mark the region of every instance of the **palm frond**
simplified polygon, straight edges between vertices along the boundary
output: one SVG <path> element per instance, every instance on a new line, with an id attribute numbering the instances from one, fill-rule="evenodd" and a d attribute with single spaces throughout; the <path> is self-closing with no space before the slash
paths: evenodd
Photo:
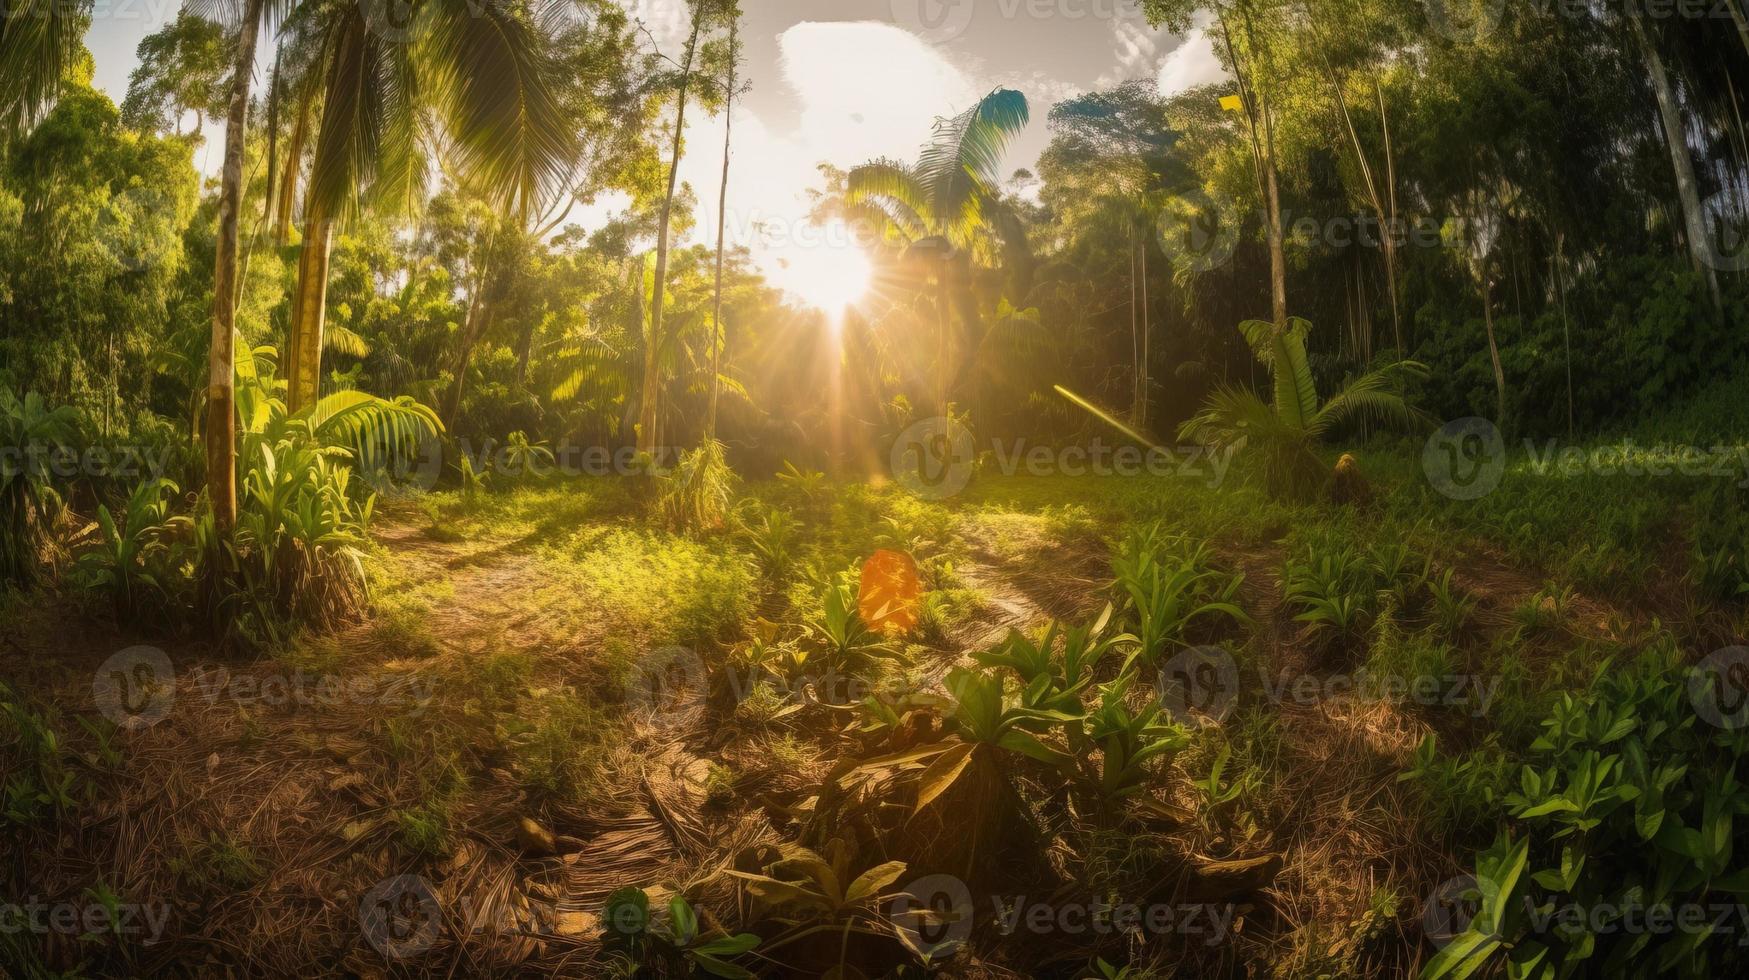
<path id="1" fill-rule="evenodd" d="M 1308 431 L 1316 438 L 1346 422 L 1358 419 L 1397 429 L 1411 430 L 1427 421 L 1426 416 L 1411 405 L 1403 394 L 1402 381 L 1405 376 L 1425 375 L 1426 367 L 1417 362 L 1404 361 L 1369 372 L 1353 380 L 1327 402 L 1308 423 Z"/>
<path id="2" fill-rule="evenodd" d="M 90 2 L 68 3 L 63 0 L 11 0 L 0 18 L 0 147 L 28 130 L 48 112 L 58 95 L 62 77 L 83 51 L 83 39 L 90 22 Z"/>
<path id="3" fill-rule="evenodd" d="M 371 176 L 379 159 L 383 126 L 381 42 L 368 26 L 361 10 L 355 6 L 344 9 L 329 26 L 330 36 L 325 46 L 330 51 L 325 81 L 324 108 L 317 135 L 306 199 L 306 213 L 340 216 L 357 203 L 357 189 Z"/>
<path id="4" fill-rule="evenodd" d="M 354 459 L 365 469 L 378 468 L 389 459 L 415 451 L 422 440 L 443 432 L 442 423 L 432 409 L 408 396 L 401 396 L 391 401 L 357 390 L 345 390 L 326 395 L 302 413 L 312 432 L 326 444 L 342 446 L 352 451 Z"/>
<path id="5" fill-rule="evenodd" d="M 430 25 L 419 42 L 432 67 L 431 90 L 443 117 L 460 174 L 494 202 L 523 215 L 536 214 L 568 175 L 576 152 L 576 138 L 557 97 L 554 65 L 537 30 L 505 0 L 428 0 Z"/>
<path id="6" fill-rule="evenodd" d="M 923 149 L 915 174 L 928 196 L 931 211 L 941 222 L 974 223 L 983 198 L 993 193 L 1000 182 L 999 169 L 1002 156 L 1012 139 L 1026 126 L 1030 115 L 1024 94 L 1010 89 L 996 89 L 960 115 L 938 120 L 930 144 Z"/>
<path id="7" fill-rule="evenodd" d="M 372 351 L 372 345 L 362 336 L 345 326 L 329 322 L 326 326 L 322 340 L 325 350 L 360 358 L 368 357 Z"/>
<path id="8" fill-rule="evenodd" d="M 879 159 L 854 168 L 847 173 L 845 199 L 847 205 L 858 210 L 862 217 L 877 217 L 884 231 L 890 228 L 897 231 L 903 240 L 909 241 L 929 235 L 929 203 L 926 190 L 910 167 L 900 162 L 886 159 Z"/>

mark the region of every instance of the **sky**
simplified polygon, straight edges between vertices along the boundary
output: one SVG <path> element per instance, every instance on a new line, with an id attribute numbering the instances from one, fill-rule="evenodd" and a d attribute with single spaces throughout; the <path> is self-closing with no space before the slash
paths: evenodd
<path id="1" fill-rule="evenodd" d="M 1017 88 L 1028 97 L 1033 122 L 1008 153 L 1005 170 L 1032 167 L 1049 139 L 1046 117 L 1052 103 L 1133 79 L 1153 79 L 1167 95 L 1223 77 L 1211 46 L 1199 31 L 1182 38 L 1148 27 L 1135 0 L 743 0 L 744 72 L 752 88 L 735 110 L 727 227 L 729 244 L 748 246 L 767 277 L 802 296 L 842 267 L 843 235 L 806 225 L 807 188 L 818 186 L 816 165 L 825 160 L 844 168 L 879 157 L 914 160 L 935 119 L 962 111 L 995 87 Z M 87 45 L 95 55 L 97 84 L 119 102 L 124 97 L 139 40 L 174 19 L 181 0 L 96 0 Z M 713 241 L 724 119 L 689 114 L 681 179 L 691 184 L 701 204 L 691 241 Z M 683 50 L 688 18 L 683 0 L 620 0 L 648 28 L 650 41 L 675 59 Z M 606 199 L 572 213 L 570 221 L 590 228 L 598 225 L 622 202 Z M 195 152 L 195 164 L 209 174 L 219 165 L 218 128 L 208 127 L 214 138 Z"/>

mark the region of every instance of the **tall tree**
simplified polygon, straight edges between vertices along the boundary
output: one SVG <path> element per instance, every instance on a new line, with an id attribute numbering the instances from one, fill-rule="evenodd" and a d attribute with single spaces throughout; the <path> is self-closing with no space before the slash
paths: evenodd
<path id="1" fill-rule="evenodd" d="M 1285 246 L 1277 160 L 1277 122 L 1272 94 L 1274 65 L 1267 52 L 1266 35 L 1275 12 L 1265 0 L 1143 0 L 1143 9 L 1151 22 L 1181 33 L 1194 28 L 1198 13 L 1212 14 L 1220 48 L 1234 76 L 1248 126 L 1259 193 L 1267 210 L 1265 228 L 1270 260 L 1270 286 L 1273 320 L 1279 329 L 1287 328 L 1287 303 Z"/>
<path id="2" fill-rule="evenodd" d="M 726 229 L 726 207 L 730 170 L 734 100 L 737 93 L 737 71 L 739 64 L 738 32 L 740 13 L 737 5 L 732 2 L 725 14 L 729 19 L 727 60 L 728 64 L 723 111 L 725 131 L 721 184 L 719 192 L 717 237 L 715 251 L 712 324 L 713 334 L 710 387 L 705 434 L 706 440 L 714 440 L 717 432 L 718 407 L 721 385 L 722 354 L 726 341 L 726 328 L 722 322 L 723 294 L 723 260 Z"/>
<path id="3" fill-rule="evenodd" d="M 382 11 L 357 1 L 324 10 L 320 97 L 323 107 L 310 167 L 289 346 L 289 402 L 294 411 L 314 403 L 319 391 L 329 269 L 335 225 L 366 200 L 393 211 L 408 212 L 420 203 L 434 152 L 440 145 L 456 179 L 525 222 L 567 180 L 577 143 L 556 95 L 559 82 L 546 37 L 519 0 L 416 0 L 392 31 L 373 21 Z"/>
<path id="4" fill-rule="evenodd" d="M 659 213 L 654 274 L 637 433 L 637 447 L 640 452 L 653 452 L 658 444 L 662 382 L 661 366 L 665 343 L 663 319 L 673 205 L 678 185 L 678 172 L 682 158 L 687 101 L 701 34 L 708 16 L 710 0 L 690 0 L 691 25 L 683 59 L 675 76 L 676 108 L 666 186 Z"/>
<path id="5" fill-rule="evenodd" d="M 1645 25 L 1639 11 L 1631 10 L 1625 14 L 1642 52 L 1659 111 L 1660 126 L 1671 160 L 1685 232 L 1684 239 L 1695 271 L 1706 280 L 1715 310 L 1722 310 L 1722 297 L 1716 271 L 1709 257 L 1706 221 L 1687 137 L 1687 130 L 1670 75 L 1655 38 Z"/>
<path id="6" fill-rule="evenodd" d="M 218 529 L 229 530 L 236 520 L 235 433 L 236 429 L 234 347 L 239 259 L 238 234 L 243 188 L 243 170 L 250 83 L 254 68 L 257 37 L 265 9 L 264 0 L 245 0 L 237 30 L 230 103 L 227 117 L 225 153 L 221 174 L 213 288 L 213 308 L 205 437 L 205 450 L 208 494 Z"/>

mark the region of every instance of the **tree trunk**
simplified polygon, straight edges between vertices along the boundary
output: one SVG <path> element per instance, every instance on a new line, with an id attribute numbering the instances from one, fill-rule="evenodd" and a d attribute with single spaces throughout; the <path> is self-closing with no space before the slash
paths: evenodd
<path id="1" fill-rule="evenodd" d="M 234 339 L 237 301 L 238 241 L 248 104 L 262 0 L 247 0 L 240 26 L 226 129 L 226 147 L 221 178 L 215 251 L 214 298 L 205 443 L 208 493 L 217 527 L 222 533 L 234 526 L 236 520 Z"/>
<path id="2" fill-rule="evenodd" d="M 937 403 L 938 415 L 944 418 L 951 417 L 949 395 L 950 363 L 952 355 L 951 340 L 950 286 L 948 280 L 948 260 L 943 258 L 937 276 L 938 354 Z"/>
<path id="3" fill-rule="evenodd" d="M 653 453 L 656 448 L 661 393 L 660 354 L 663 346 L 662 329 L 665 281 L 668 259 L 671 214 L 683 149 L 683 136 L 688 88 L 700 28 L 699 11 L 695 8 L 678 92 L 677 111 L 672 142 L 672 153 L 666 189 L 659 217 L 656 264 L 651 302 L 649 335 L 646 345 L 637 449 L 641 452 Z"/>
<path id="4" fill-rule="evenodd" d="M 730 20 L 729 47 L 729 70 L 724 109 L 725 133 L 718 213 L 718 227 L 715 260 L 715 278 L 713 302 L 713 343 L 711 363 L 711 379 L 707 411 L 706 440 L 715 440 L 717 429 L 722 354 L 726 341 L 725 329 L 722 322 L 722 292 L 724 247 L 726 224 L 726 199 L 729 180 L 732 119 L 738 61 L 737 41 L 738 16 Z"/>
<path id="5" fill-rule="evenodd" d="M 485 293 L 489 277 L 492 249 L 496 243 L 489 237 L 485 245 L 485 255 L 475 272 L 454 369 L 454 381 L 443 420 L 446 427 L 453 426 L 460 413 L 465 384 L 466 372 L 471 362 L 472 351 L 490 323 L 489 301 Z"/>
<path id="6" fill-rule="evenodd" d="M 1144 432 L 1149 421 L 1151 396 L 1151 326 L 1149 305 L 1147 240 L 1145 235 L 1140 242 L 1141 317 L 1142 321 L 1140 375 L 1139 426 Z"/>
<path id="7" fill-rule="evenodd" d="M 294 414 L 314 404 L 319 399 L 320 377 L 326 304 L 325 300 L 332 243 L 332 225 L 325 215 L 307 201 L 307 213 L 297 269 L 297 286 L 294 294 L 288 356 L 288 410 Z"/>
<path id="8" fill-rule="evenodd" d="M 297 181 L 303 148 L 307 138 L 311 107 L 307 101 L 298 107 L 298 114 L 288 137 L 284 171 L 278 188 L 268 187 L 269 197 L 276 197 L 275 234 L 277 244 L 283 247 L 289 242 L 289 232 L 292 224 L 293 208 Z"/>
<path id="9" fill-rule="evenodd" d="M 1637 15 L 1630 15 L 1628 19 L 1642 48 L 1658 104 L 1664 137 L 1671 157 L 1685 229 L 1688 250 L 1695 269 L 1706 279 L 1715 311 L 1722 309 L 1722 300 L 1716 273 L 1709 260 L 1706 225 L 1694 169 L 1677 100 L 1662 58 Z"/>
<path id="10" fill-rule="evenodd" d="M 1265 123 L 1265 145 L 1268 206 L 1268 239 L 1270 248 L 1272 313 L 1276 331 L 1284 330 L 1288 320 L 1284 240 L 1273 136 L 1273 126 L 1267 100 L 1263 104 Z"/>
<path id="11" fill-rule="evenodd" d="M 1130 417 L 1133 422 L 1137 421 L 1140 411 L 1142 366 L 1139 324 L 1138 286 L 1135 224 L 1132 220 L 1129 231 L 1129 274 L 1132 345 L 1132 388 Z"/>
<path id="12" fill-rule="evenodd" d="M 1484 320 L 1497 393 L 1497 404 L 1496 425 L 1504 429 L 1505 425 L 1505 384 L 1502 365 L 1495 334 L 1492 314 L 1491 281 L 1485 261 L 1481 268 L 1481 280 Z"/>
<path id="13" fill-rule="evenodd" d="M 1573 437 L 1575 426 L 1574 392 L 1573 388 L 1571 336 L 1564 279 L 1564 233 L 1557 233 L 1555 254 L 1553 258 L 1555 279 L 1563 326 L 1563 334 L 1565 361 L 1567 406 L 1567 426 L 1569 439 Z"/>

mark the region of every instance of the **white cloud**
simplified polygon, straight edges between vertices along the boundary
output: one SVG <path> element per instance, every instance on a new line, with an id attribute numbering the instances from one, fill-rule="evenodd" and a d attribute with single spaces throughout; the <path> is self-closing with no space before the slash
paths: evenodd
<path id="1" fill-rule="evenodd" d="M 1191 31 L 1180 46 L 1167 55 L 1158 72 L 1158 89 L 1163 96 L 1171 97 L 1197 86 L 1225 80 L 1230 77 L 1217 58 L 1212 40 L 1208 36 L 1205 28 L 1199 27 Z"/>

